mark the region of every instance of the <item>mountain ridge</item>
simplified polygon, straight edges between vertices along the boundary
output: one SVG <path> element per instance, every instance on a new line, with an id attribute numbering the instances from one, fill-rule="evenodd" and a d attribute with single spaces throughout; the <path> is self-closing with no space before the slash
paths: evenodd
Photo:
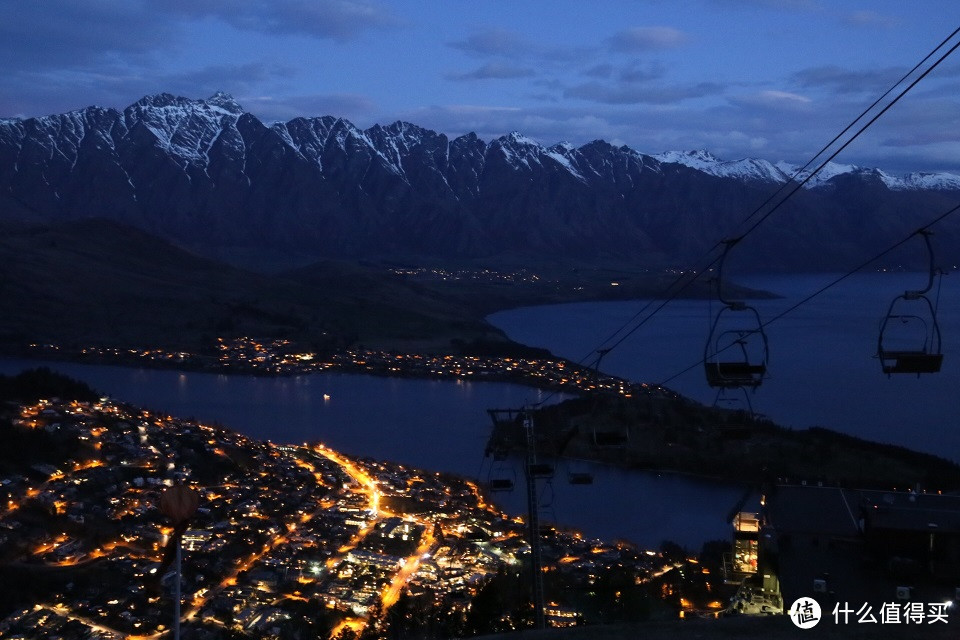
<path id="1" fill-rule="evenodd" d="M 454 138 L 402 121 L 360 129 L 345 119 L 327 115 L 267 124 L 246 111 L 228 94 L 220 92 L 203 101 L 163 93 L 144 97 L 123 110 L 93 107 L 37 118 L 0 120 L 0 216 L 58 220 L 99 215 L 127 223 L 218 259 L 232 252 L 303 255 L 303 263 L 322 258 L 389 256 L 491 256 L 521 252 L 540 257 L 565 253 L 582 258 L 617 258 L 658 267 L 693 263 L 774 189 L 785 184 L 798 169 L 757 159 L 722 161 L 703 151 L 650 155 L 600 140 L 577 146 L 562 142 L 547 147 L 516 131 L 485 143 L 473 132 Z M 960 175 L 915 173 L 899 179 L 877 169 L 829 164 L 827 177 L 816 176 L 787 208 L 799 214 L 759 240 L 774 246 L 750 257 L 750 264 L 779 268 L 835 268 L 850 255 L 849 247 L 822 250 L 810 228 L 827 228 L 833 220 L 863 219 L 867 214 L 855 199 L 840 197 L 858 189 L 871 190 L 870 202 L 884 201 L 881 227 L 915 226 L 916 212 L 940 205 L 960 189 Z M 960 246 L 960 227 L 946 233 L 951 252 Z M 852 256 L 866 255 L 869 247 L 857 246 Z"/>

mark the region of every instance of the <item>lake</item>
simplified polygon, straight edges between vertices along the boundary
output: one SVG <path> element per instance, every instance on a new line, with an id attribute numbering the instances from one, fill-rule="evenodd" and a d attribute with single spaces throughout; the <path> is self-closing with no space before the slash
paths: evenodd
<path id="1" fill-rule="evenodd" d="M 483 454 L 490 427 L 487 408 L 514 408 L 542 401 L 548 394 L 529 387 L 500 383 L 474 383 L 327 373 L 275 378 L 6 359 L 0 361 L 0 373 L 11 374 L 28 367 L 47 366 L 85 382 L 104 394 L 153 410 L 222 425 L 256 438 L 293 443 L 319 440 L 344 453 L 393 461 L 433 471 L 447 471 L 485 481 L 506 469 L 522 479 L 522 466 L 516 461 L 507 461 L 494 470 Z M 704 540 L 729 537 L 729 528 L 723 518 L 742 492 L 741 488 L 677 476 L 636 473 L 594 464 L 576 463 L 575 471 L 592 471 L 595 483 L 588 486 L 567 484 L 568 468 L 561 465 L 552 484 L 541 484 L 542 518 L 577 529 L 592 537 L 630 540 L 646 548 L 657 548 L 663 539 L 670 539 L 697 551 Z M 525 494 L 518 481 L 517 491 L 495 494 L 495 501 L 510 514 L 526 513 Z"/>
<path id="2" fill-rule="evenodd" d="M 868 273 L 855 275 L 766 328 L 769 341 L 769 377 L 750 397 L 754 410 L 785 426 L 797 428 L 819 425 L 874 440 L 898 444 L 960 461 L 960 282 L 957 275 L 944 277 L 938 312 L 943 340 L 944 363 L 940 374 L 885 376 L 876 357 L 880 323 L 892 299 L 908 288 L 922 288 L 927 276 L 901 273 Z M 602 370 L 637 381 L 658 382 L 705 404 L 713 404 L 716 393 L 707 386 L 701 362 L 710 328 L 711 310 L 716 314 L 719 303 L 676 299 L 603 359 Z M 581 303 L 524 308 L 497 313 L 488 319 L 519 342 L 549 349 L 554 353 L 577 361 L 597 347 L 644 306 L 644 301 Z M 794 276 L 758 276 L 737 278 L 742 284 L 780 294 L 782 299 L 752 301 L 763 320 L 770 319 L 837 277 L 830 274 Z M 685 374 L 674 376 L 691 365 L 697 365 Z"/>
<path id="3" fill-rule="evenodd" d="M 483 452 L 490 425 L 486 408 L 516 408 L 558 396 L 511 384 L 400 379 L 329 373 L 281 378 L 239 376 L 2 359 L 0 373 L 14 373 L 26 367 L 47 364 L 115 398 L 160 411 L 220 424 L 254 437 L 281 442 L 321 441 L 345 453 L 394 461 L 430 470 L 451 472 L 484 480 L 505 472 L 523 478 L 518 463 L 507 469 L 493 468 Z M 879 324 L 891 299 L 907 287 L 918 287 L 918 276 L 907 274 L 863 274 L 852 278 L 769 327 L 770 377 L 752 397 L 754 408 L 786 426 L 800 427 L 818 424 L 863 437 L 896 443 L 960 460 L 960 431 L 956 427 L 960 406 L 960 302 L 955 279 L 945 278 L 939 309 L 945 355 L 943 371 L 937 375 L 885 377 L 875 357 Z M 561 464 L 554 482 L 541 488 L 544 517 L 596 537 L 628 539 L 650 549 L 669 538 L 696 550 L 704 540 L 728 537 L 730 529 L 723 519 L 744 489 L 680 476 L 645 474 L 573 462 L 572 468 Z M 638 381 L 661 382 L 701 360 L 714 302 L 675 300 L 603 360 L 603 370 Z M 524 308 L 494 314 L 490 320 L 514 339 L 576 360 L 588 353 L 635 314 L 644 301 L 569 304 Z M 741 278 L 742 282 L 786 297 L 754 304 L 763 318 L 770 318 L 832 279 L 828 275 Z M 716 395 L 706 386 L 701 365 L 667 383 L 669 387 L 709 405 Z M 524 491 L 496 495 L 496 501 L 510 513 L 524 513 Z M 590 486 L 568 485 L 568 471 L 593 471 L 596 481 Z"/>

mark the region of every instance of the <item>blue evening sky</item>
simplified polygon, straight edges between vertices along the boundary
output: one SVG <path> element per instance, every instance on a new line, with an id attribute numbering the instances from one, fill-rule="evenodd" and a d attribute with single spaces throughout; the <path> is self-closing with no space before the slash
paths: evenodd
<path id="1" fill-rule="evenodd" d="M 755 157 L 801 164 L 960 24 L 960 3 L 955 0 L 661 0 L 531 1 L 509 0 L 432 0 L 380 2 L 361 0 L 0 0 L 0 117 L 26 117 L 57 113 L 94 104 L 121 109 L 146 94 L 167 92 L 199 99 L 223 89 L 249 111 L 267 121 L 322 115 L 339 115 L 362 127 L 401 119 L 454 136 L 474 131 L 486 140 L 517 130 L 547 145 L 563 140 L 578 144 L 599 138 L 647 153 L 704 148 L 724 159 Z M 837 160 L 902 172 L 942 170 L 960 172 L 960 51 L 953 55 Z"/>

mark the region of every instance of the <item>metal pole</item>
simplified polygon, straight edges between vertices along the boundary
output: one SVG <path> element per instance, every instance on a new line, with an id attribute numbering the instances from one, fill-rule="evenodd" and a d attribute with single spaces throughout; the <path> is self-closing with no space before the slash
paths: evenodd
<path id="1" fill-rule="evenodd" d="M 543 585 L 543 580 L 539 518 L 539 502 L 537 494 L 537 480 L 533 470 L 536 460 L 535 441 L 532 418 L 527 414 L 524 418 L 524 424 L 527 440 L 525 474 L 527 489 L 529 542 L 531 547 L 531 565 L 535 628 L 540 629 L 545 628 L 545 599 Z"/>
<path id="2" fill-rule="evenodd" d="M 181 596 L 181 541 L 180 536 L 177 536 L 176 545 L 175 572 L 175 589 L 174 612 L 174 640 L 180 640 Z"/>

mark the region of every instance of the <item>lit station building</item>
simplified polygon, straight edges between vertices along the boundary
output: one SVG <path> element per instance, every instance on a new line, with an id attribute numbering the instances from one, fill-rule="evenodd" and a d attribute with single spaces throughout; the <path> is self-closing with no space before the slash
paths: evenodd
<path id="1" fill-rule="evenodd" d="M 778 615 L 784 612 L 783 598 L 780 591 L 777 537 L 775 532 L 762 516 L 751 512 L 738 512 L 733 519 L 733 549 L 724 559 L 724 583 L 739 587 L 732 600 L 731 609 L 740 614 Z"/>

